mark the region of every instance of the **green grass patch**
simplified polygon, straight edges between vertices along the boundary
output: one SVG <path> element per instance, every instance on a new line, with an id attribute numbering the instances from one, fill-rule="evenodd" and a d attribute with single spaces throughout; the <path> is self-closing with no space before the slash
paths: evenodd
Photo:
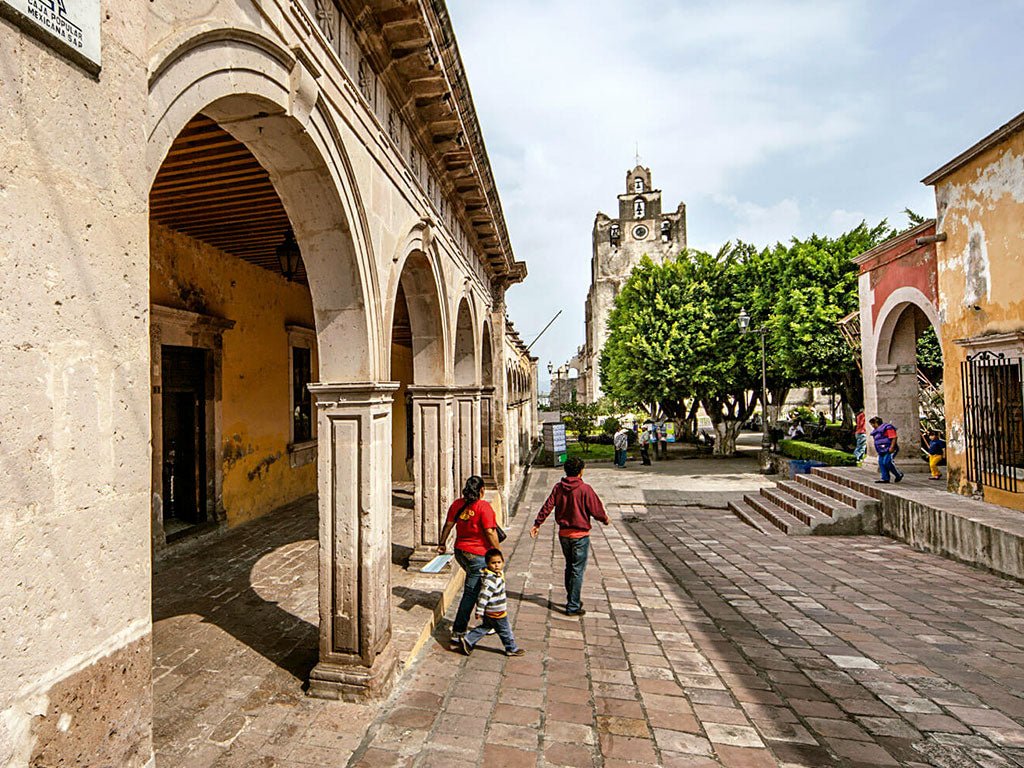
<path id="1" fill-rule="evenodd" d="M 614 446 L 610 445 L 596 444 L 585 445 L 577 442 L 567 445 L 567 458 L 576 456 L 587 462 L 610 462 L 614 460 Z M 536 464 L 551 466 L 551 460 L 546 451 L 542 449 L 539 453 Z M 637 450 L 631 448 L 628 455 L 633 459 L 639 455 Z"/>
<path id="2" fill-rule="evenodd" d="M 780 451 L 784 456 L 793 459 L 817 461 L 830 466 L 856 466 L 857 463 L 852 454 L 842 451 L 799 440 L 786 439 L 779 442 Z"/>

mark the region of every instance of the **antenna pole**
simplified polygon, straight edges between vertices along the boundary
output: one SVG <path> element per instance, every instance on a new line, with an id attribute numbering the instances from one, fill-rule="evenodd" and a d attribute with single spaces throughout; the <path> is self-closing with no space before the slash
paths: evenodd
<path id="1" fill-rule="evenodd" d="M 561 314 L 563 310 L 560 309 L 552 318 L 542 330 L 535 338 L 527 347 L 525 352 L 529 352 L 532 347 L 548 329 Z"/>

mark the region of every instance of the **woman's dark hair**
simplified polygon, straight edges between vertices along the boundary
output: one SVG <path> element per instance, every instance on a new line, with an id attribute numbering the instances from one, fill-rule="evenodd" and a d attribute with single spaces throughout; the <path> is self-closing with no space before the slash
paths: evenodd
<path id="1" fill-rule="evenodd" d="M 462 493 L 462 498 L 469 503 L 473 503 L 481 498 L 484 482 L 482 477 L 473 475 L 466 480 Z"/>

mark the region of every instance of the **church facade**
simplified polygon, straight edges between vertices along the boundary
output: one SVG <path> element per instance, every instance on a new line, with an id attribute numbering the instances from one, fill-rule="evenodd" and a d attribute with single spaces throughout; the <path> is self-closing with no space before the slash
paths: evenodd
<path id="1" fill-rule="evenodd" d="M 650 169 L 639 165 L 627 172 L 625 191 L 618 195 L 616 216 L 612 217 L 600 212 L 596 215 L 592 235 L 591 283 L 585 304 L 586 322 L 586 339 L 573 362 L 578 362 L 577 397 L 585 402 L 594 402 L 602 396 L 599 373 L 600 354 L 608 335 L 607 322 L 615 300 L 632 271 L 645 255 L 659 263 L 677 255 L 687 248 L 686 208 L 682 202 L 672 212 L 663 211 L 662 191 L 654 188 Z"/>

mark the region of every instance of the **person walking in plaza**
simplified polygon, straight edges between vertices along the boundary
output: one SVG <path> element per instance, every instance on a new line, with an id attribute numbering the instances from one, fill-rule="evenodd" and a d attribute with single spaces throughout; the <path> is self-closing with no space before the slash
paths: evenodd
<path id="1" fill-rule="evenodd" d="M 608 526 L 609 520 L 602 503 L 595 491 L 581 479 L 586 464 L 577 457 L 570 457 L 564 465 L 565 476 L 554 487 L 538 513 L 530 532 L 531 537 L 536 538 L 543 523 L 553 510 L 559 530 L 559 540 L 565 559 L 564 583 L 567 595 L 566 614 L 570 616 L 583 616 L 585 612 L 581 599 L 582 584 L 589 554 L 591 519 L 595 519 Z"/>
<path id="2" fill-rule="evenodd" d="M 946 443 L 942 438 L 941 434 L 935 431 L 931 431 L 928 435 L 927 453 L 928 455 L 929 467 L 932 480 L 941 480 L 942 476 L 939 466 L 945 458 Z"/>
<path id="3" fill-rule="evenodd" d="M 643 466 L 651 466 L 650 449 L 649 451 L 651 437 L 650 433 L 651 427 L 651 422 L 645 422 L 642 427 L 639 438 L 641 460 Z"/>
<path id="4" fill-rule="evenodd" d="M 854 434 L 856 443 L 855 442 L 854 458 L 858 465 L 862 464 L 867 452 L 867 439 L 866 416 L 864 410 L 861 409 L 856 413 Z"/>
<path id="5" fill-rule="evenodd" d="M 615 452 L 615 465 L 620 468 L 625 467 L 627 459 L 629 432 L 624 426 L 620 426 L 613 436 L 613 444 Z"/>
<path id="6" fill-rule="evenodd" d="M 659 437 L 659 426 L 656 422 L 652 422 L 650 428 L 650 432 L 649 434 L 651 447 L 654 455 L 655 460 L 659 460 L 663 458 L 659 451 L 660 444 Z"/>
<path id="7" fill-rule="evenodd" d="M 895 483 L 899 483 L 905 475 L 894 465 L 894 459 L 899 451 L 898 436 L 896 427 L 890 423 L 884 422 L 880 417 L 876 416 L 869 421 L 873 429 L 871 434 L 878 457 L 878 461 L 880 472 L 880 479 L 875 482 L 885 484 L 890 483 L 890 475 Z"/>
<path id="8" fill-rule="evenodd" d="M 466 573 L 463 592 L 451 632 L 451 646 L 458 649 L 462 635 L 466 632 L 473 609 L 477 602 L 481 586 L 481 575 L 486 566 L 485 554 L 499 545 L 495 512 L 489 503 L 481 498 L 484 482 L 480 476 L 472 476 L 467 479 L 460 498 L 450 506 L 439 540 L 438 554 L 446 553 L 446 543 L 454 527 L 456 534 L 454 552 L 455 560 Z"/>
<path id="9" fill-rule="evenodd" d="M 480 589 L 476 604 L 476 618 L 481 622 L 478 626 L 461 636 L 460 643 L 463 653 L 469 656 L 475 645 L 486 635 L 492 632 L 496 633 L 503 643 L 507 656 L 522 656 L 526 653 L 517 644 L 507 616 L 507 595 L 503 571 L 504 559 L 502 552 L 496 547 L 487 551 L 485 557 L 486 567 L 482 572 Z"/>
<path id="10" fill-rule="evenodd" d="M 668 437 L 668 433 L 664 419 L 658 423 L 658 438 L 660 445 L 660 453 L 662 458 L 667 458 Z"/>

